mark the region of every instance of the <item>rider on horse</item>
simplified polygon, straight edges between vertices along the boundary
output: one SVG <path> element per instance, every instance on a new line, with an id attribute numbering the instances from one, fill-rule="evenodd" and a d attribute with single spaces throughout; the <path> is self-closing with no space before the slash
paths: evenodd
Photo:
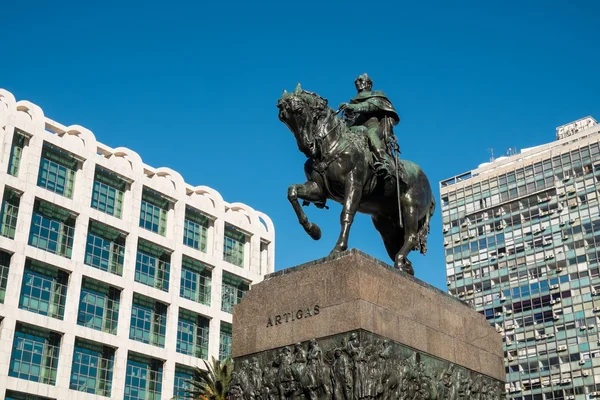
<path id="1" fill-rule="evenodd" d="M 366 73 L 356 77 L 355 84 L 358 94 L 348 103 L 340 103 L 339 110 L 345 110 L 344 116 L 347 126 L 357 133 L 365 129 L 370 149 L 376 158 L 375 166 L 377 174 L 382 175 L 387 179 L 393 177 L 395 164 L 388 146 L 388 139 L 394 136 L 393 126 L 398 124 L 400 119 L 391 102 L 382 91 L 372 91 L 373 81 Z"/>

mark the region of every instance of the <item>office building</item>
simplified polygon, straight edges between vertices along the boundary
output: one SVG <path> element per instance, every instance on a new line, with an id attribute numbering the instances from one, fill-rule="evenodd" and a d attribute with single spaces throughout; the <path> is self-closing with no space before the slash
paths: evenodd
<path id="1" fill-rule="evenodd" d="M 593 118 L 588 117 L 557 128 L 555 141 L 495 159 L 475 169 L 440 182 L 445 254 L 449 292 L 470 304 L 486 318 L 504 338 L 507 395 L 514 399 L 582 399 L 600 398 L 600 271 L 600 205 L 598 201 L 600 184 L 600 127 Z"/>
<path id="2" fill-rule="evenodd" d="M 266 215 L 240 203 L 228 203 L 213 189 L 203 186 L 190 186 L 175 170 L 147 166 L 134 151 L 122 147 L 113 149 L 97 141 L 93 133 L 78 125 L 66 126 L 45 117 L 41 108 L 27 101 L 16 101 L 11 93 L 0 89 L 0 192 L 2 199 L 0 224 L 0 399 L 166 399 L 182 394 L 194 366 L 203 366 L 202 359 L 224 358 L 230 353 L 232 310 L 252 284 L 274 270 L 274 227 Z"/>

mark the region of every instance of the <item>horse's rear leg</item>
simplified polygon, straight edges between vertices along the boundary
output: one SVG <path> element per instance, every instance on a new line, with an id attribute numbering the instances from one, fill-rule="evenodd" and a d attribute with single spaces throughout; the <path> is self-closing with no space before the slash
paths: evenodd
<path id="1" fill-rule="evenodd" d="M 310 223 L 299 202 L 298 199 L 306 200 L 312 202 L 320 202 L 324 201 L 323 193 L 320 187 L 314 181 L 309 181 L 303 184 L 294 184 L 288 187 L 288 198 L 298 218 L 299 222 L 307 233 L 315 240 L 319 240 L 321 237 L 321 231 L 317 224 Z"/>
<path id="2" fill-rule="evenodd" d="M 395 266 L 401 270 L 411 275 L 414 275 L 414 270 L 411 263 L 407 258 L 408 255 L 415 247 L 419 238 L 418 234 L 419 220 L 415 207 L 407 207 L 403 209 L 404 231 L 404 242 L 395 257 Z"/>
<path id="3" fill-rule="evenodd" d="M 399 223 L 384 215 L 372 215 L 372 221 L 375 228 L 380 234 L 387 252 L 391 260 L 395 262 L 398 253 L 403 244 L 403 229 L 399 227 Z"/>

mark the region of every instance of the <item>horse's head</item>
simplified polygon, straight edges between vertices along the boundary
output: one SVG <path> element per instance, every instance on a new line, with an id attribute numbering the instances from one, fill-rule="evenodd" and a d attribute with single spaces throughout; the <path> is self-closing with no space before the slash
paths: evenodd
<path id="1" fill-rule="evenodd" d="M 319 96 L 315 93 L 309 92 L 301 89 L 299 83 L 293 93 L 284 92 L 282 96 L 277 103 L 279 110 L 279 118 L 283 123 L 287 125 L 296 138 L 299 149 L 308 157 L 313 157 L 316 153 L 314 130 L 317 121 L 327 109 L 327 100 Z"/>

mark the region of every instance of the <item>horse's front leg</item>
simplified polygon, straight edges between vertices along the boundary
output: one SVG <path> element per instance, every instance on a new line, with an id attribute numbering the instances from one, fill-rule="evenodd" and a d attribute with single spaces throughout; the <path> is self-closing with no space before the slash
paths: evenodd
<path id="1" fill-rule="evenodd" d="M 298 200 L 299 199 L 306 200 L 312 202 L 324 201 L 323 193 L 320 187 L 314 181 L 309 181 L 303 184 L 295 184 L 288 187 L 288 198 L 298 218 L 299 222 L 307 233 L 315 240 L 319 240 L 321 237 L 321 231 L 317 224 L 309 222 L 308 218 L 304 212 Z"/>
<path id="2" fill-rule="evenodd" d="M 332 254 L 344 251 L 348 248 L 348 242 L 350 230 L 352 224 L 356 213 L 358 210 L 362 196 L 363 186 L 362 182 L 358 179 L 356 170 L 349 173 L 346 178 L 345 185 L 345 193 L 342 211 L 340 218 L 341 229 L 340 234 L 335 246 L 331 252 Z"/>

